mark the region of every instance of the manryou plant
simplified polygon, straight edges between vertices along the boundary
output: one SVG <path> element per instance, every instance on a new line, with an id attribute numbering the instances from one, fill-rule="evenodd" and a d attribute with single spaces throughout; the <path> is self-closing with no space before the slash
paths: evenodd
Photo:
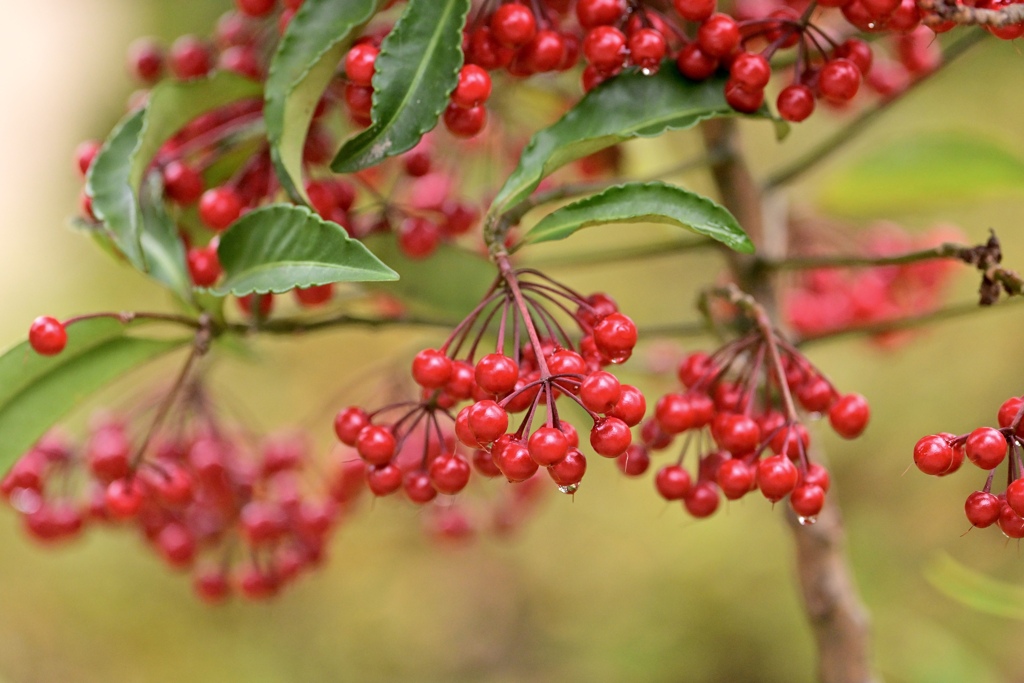
<path id="1" fill-rule="evenodd" d="M 228 0 L 217 24 L 164 45 L 145 37 L 128 47 L 128 71 L 142 88 L 106 139 L 82 142 L 74 154 L 84 185 L 76 226 L 122 263 L 164 286 L 172 302 L 165 312 L 94 312 L 66 319 L 38 316 L 23 341 L 0 358 L 0 491 L 33 539 L 52 545 L 98 527 L 132 531 L 171 568 L 190 571 L 196 595 L 208 602 L 268 599 L 326 559 L 334 531 L 355 519 L 365 492 L 423 508 L 426 526 L 437 538 L 464 539 L 487 530 L 508 534 L 524 523 L 545 491 L 584 496 L 588 473 L 608 458 L 628 478 L 650 477 L 649 491 L 700 519 L 755 491 L 800 534 L 824 537 L 800 578 L 808 603 L 825 616 L 814 623 L 822 681 L 873 681 L 862 608 L 845 563 L 842 530 L 814 422 L 821 419 L 846 440 L 869 429 L 871 408 L 856 386 L 838 388 L 805 351 L 815 340 L 860 333 L 890 351 L 931 320 L 1005 305 L 1024 290 L 1024 280 L 1006 266 L 996 233 L 975 246 L 964 236 L 988 227 L 939 225 L 924 235 L 882 220 L 866 230 L 803 209 L 766 212 L 765 203 L 987 35 L 1010 41 L 1024 35 L 1022 4 L 899 0 L 288 0 Z M 437 342 L 386 364 L 332 410 L 335 444 L 317 443 L 318 432 L 268 430 L 240 419 L 222 403 L 209 371 L 228 344 L 252 345 L 269 336 L 301 337 L 320 330 L 402 325 L 430 329 Z M 721 278 L 689 293 L 701 314 L 669 328 L 648 326 L 619 308 L 614 277 L 595 293 L 551 274 L 558 261 L 537 259 L 535 245 L 571 238 L 582 244 L 591 226 L 622 225 L 616 251 L 579 251 L 592 267 L 674 250 L 705 250 L 723 265 Z M 983 486 L 965 498 L 968 523 L 1024 538 L 1024 398 L 1011 396 L 998 410 L 997 426 L 924 436 L 913 449 L 914 462 L 926 475 L 952 475 L 966 459 L 988 473 Z M 768 178 L 754 178 L 739 140 L 738 121 L 751 122 L 750 133 L 800 137 L 802 120 L 843 115 L 834 135 Z M 119 407 L 100 408 L 77 438 L 57 426 L 97 391 L 133 369 L 178 351 L 186 354 L 176 371 Z M 679 387 L 657 397 L 659 380 L 622 367 L 657 337 L 716 338 L 715 350 L 689 350 L 672 358 Z M 701 148 L 660 173 L 641 175 L 629 158 L 630 140 L 682 137 L 699 130 Z M 944 305 L 959 264 L 980 275 L 979 305 Z M 702 172 L 714 182 L 715 198 L 667 180 Z M 645 225 L 680 229 L 686 237 L 652 245 Z M 1006 489 L 993 492 L 994 473 L 1006 461 Z"/>

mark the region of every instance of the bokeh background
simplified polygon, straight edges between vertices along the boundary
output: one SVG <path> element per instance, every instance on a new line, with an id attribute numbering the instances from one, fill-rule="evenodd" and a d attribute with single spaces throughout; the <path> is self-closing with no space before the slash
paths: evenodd
<path id="1" fill-rule="evenodd" d="M 71 546 L 45 550 L 26 538 L 13 511 L 0 509 L 0 682 L 47 682 L 524 681 L 773 681 L 795 683 L 813 680 L 813 648 L 793 576 L 793 543 L 781 512 L 754 495 L 699 524 L 654 496 L 649 479 L 625 480 L 611 463 L 596 461 L 576 498 L 549 496 L 534 519 L 510 540 L 485 537 L 467 546 L 439 545 L 422 534 L 417 510 L 392 500 L 366 507 L 338 533 L 328 565 L 270 603 L 206 607 L 193 597 L 187 577 L 172 574 L 131 535 L 96 529 Z M 971 467 L 941 481 L 910 470 L 912 445 L 921 435 L 945 429 L 960 433 L 993 422 L 1000 402 L 1024 390 L 1024 309 L 1012 307 L 940 324 L 902 348 L 886 352 L 856 339 L 809 346 L 809 356 L 843 388 L 868 395 L 875 415 L 865 438 L 846 444 L 822 427 L 814 435 L 824 443 L 847 524 L 851 564 L 873 618 L 877 666 L 889 681 L 931 683 L 1024 681 L 1021 548 L 993 530 L 967 532 L 961 502 L 985 477 Z M 0 29 L 0 238 L 0 341 L 20 341 L 33 317 L 103 310 L 154 310 L 169 304 L 155 286 L 105 257 L 85 238 L 65 228 L 81 187 L 70 162 L 77 141 L 107 133 L 132 88 L 123 70 L 123 51 L 132 38 L 146 33 L 169 39 L 185 31 L 206 31 L 228 0 L 39 0 L 6 3 Z M 910 96 L 874 127 L 794 187 L 792 202 L 811 207 L 832 173 L 862 154 L 923 130 L 987 136 L 1013 153 L 1024 154 L 1024 59 L 1016 45 L 991 40 Z M 344 402 L 339 392 L 361 362 L 439 342 L 431 333 L 345 332 L 261 345 L 257 362 L 229 361 L 214 374 L 223 392 L 245 398 L 246 407 L 267 429 L 315 419 L 320 442 L 329 444 L 329 416 Z M 716 277 L 718 260 L 702 252 L 597 268 L 551 268 L 581 290 L 609 289 L 642 324 L 691 320 L 695 287 Z M 991 227 L 1000 231 L 1010 267 L 1024 268 L 1024 187 L 971 204 L 943 201 L 888 216 L 915 230 L 948 220 L 979 242 Z M 779 145 L 764 124 L 745 129 L 755 170 L 767 173 L 843 124 L 843 117 L 818 114 Z M 694 135 L 679 135 L 668 145 L 639 144 L 626 150 L 631 162 L 661 168 L 696 143 Z M 969 302 L 977 280 L 965 271 L 950 298 Z M 573 247 L 538 247 L 536 256 L 552 262 Z M 619 244 L 623 234 L 609 229 L 594 243 Z M 655 391 L 669 385 L 637 376 Z"/>

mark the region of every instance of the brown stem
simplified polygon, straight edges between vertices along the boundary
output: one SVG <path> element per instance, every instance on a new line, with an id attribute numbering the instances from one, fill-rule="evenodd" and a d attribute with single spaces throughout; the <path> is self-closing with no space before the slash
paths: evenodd
<path id="1" fill-rule="evenodd" d="M 806 612 L 817 644 L 819 679 L 824 683 L 872 683 L 878 679 L 872 672 L 867 614 L 859 596 L 846 554 L 841 518 L 834 494 L 826 499 L 826 504 L 815 525 L 801 526 L 794 515 L 786 515 L 795 538 L 797 572 Z M 735 122 L 730 119 L 715 119 L 702 125 L 706 148 L 729 150 L 725 160 L 712 166 L 712 174 L 724 204 L 737 218 L 757 245 L 773 256 L 772 250 L 784 250 L 785 236 L 774 233 L 785 228 L 785 224 L 766 224 L 763 208 L 764 198 L 741 155 Z M 776 318 L 777 304 L 769 272 L 753 257 L 732 253 L 728 257 L 737 283 L 757 300 L 772 318 Z"/>

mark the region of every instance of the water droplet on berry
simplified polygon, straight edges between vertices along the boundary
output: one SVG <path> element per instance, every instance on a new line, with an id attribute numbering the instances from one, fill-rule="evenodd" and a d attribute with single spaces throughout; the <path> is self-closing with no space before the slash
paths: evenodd
<path id="1" fill-rule="evenodd" d="M 579 487 L 579 482 L 574 484 L 566 485 L 559 485 L 558 488 L 559 491 L 564 494 L 573 494 L 577 491 Z"/>
<path id="2" fill-rule="evenodd" d="M 647 67 L 644 67 L 640 69 L 640 71 L 644 76 L 650 76 L 654 74 L 655 70 L 651 68 Z"/>
<path id="3" fill-rule="evenodd" d="M 10 503 L 15 509 L 24 514 L 32 514 L 38 511 L 42 506 L 42 499 L 38 492 L 32 489 L 26 488 L 19 488 L 14 491 L 10 498 Z"/>
<path id="4" fill-rule="evenodd" d="M 798 516 L 798 521 L 800 525 L 805 526 L 809 526 L 815 524 L 817 520 L 817 516 Z"/>

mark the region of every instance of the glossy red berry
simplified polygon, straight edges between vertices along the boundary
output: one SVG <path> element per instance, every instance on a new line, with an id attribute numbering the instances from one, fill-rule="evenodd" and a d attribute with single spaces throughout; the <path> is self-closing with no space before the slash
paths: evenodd
<path id="1" fill-rule="evenodd" d="M 1020 397 L 1011 397 L 1002 404 L 998 412 L 998 423 L 1001 428 L 1009 428 L 1013 423 L 1017 416 L 1024 408 L 1024 400 Z M 1017 427 L 1016 432 L 1018 436 L 1024 436 L 1024 419 Z"/>
<path id="2" fill-rule="evenodd" d="M 995 468 L 1004 460 L 1008 448 L 1006 439 L 1000 431 L 989 427 L 980 427 L 971 432 L 966 441 L 965 450 L 967 458 L 978 467 L 985 470 L 991 470 Z"/>
<path id="3" fill-rule="evenodd" d="M 859 394 L 848 394 L 841 397 L 834 402 L 829 410 L 829 420 L 832 427 L 842 438 L 851 439 L 858 437 L 866 427 L 870 417 L 870 409 L 867 400 Z"/>
<path id="4" fill-rule="evenodd" d="M 429 470 L 430 481 L 434 488 L 440 493 L 448 495 L 454 495 L 461 491 L 468 483 L 471 472 L 470 464 L 464 457 L 458 454 L 452 453 L 442 455 L 436 458 L 430 463 Z"/>
<path id="5" fill-rule="evenodd" d="M 837 103 L 849 101 L 857 94 L 861 80 L 861 73 L 853 61 L 843 58 L 836 58 L 827 62 L 822 68 L 818 76 L 818 87 L 823 97 Z"/>
<path id="6" fill-rule="evenodd" d="M 375 62 L 379 54 L 379 49 L 371 43 L 361 43 L 351 48 L 347 54 L 344 62 L 345 74 L 349 81 L 357 86 L 370 87 L 375 71 Z"/>
<path id="7" fill-rule="evenodd" d="M 579 396 L 585 407 L 596 413 L 605 413 L 611 410 L 621 396 L 622 388 L 618 379 L 610 373 L 603 371 L 591 373 L 580 385 Z"/>
<path id="8" fill-rule="evenodd" d="M 636 477 L 645 473 L 649 468 L 651 461 L 648 450 L 645 446 L 638 444 L 631 444 L 624 453 L 617 457 L 616 461 L 620 471 L 627 476 Z"/>
<path id="9" fill-rule="evenodd" d="M 800 122 L 809 117 L 815 108 L 815 100 L 813 92 L 809 87 L 799 84 L 793 84 L 786 87 L 779 93 L 776 105 L 781 118 L 793 122 Z"/>
<path id="10" fill-rule="evenodd" d="M 617 417 L 631 427 L 638 425 L 644 418 L 646 411 L 646 400 L 643 394 L 637 387 L 630 385 L 621 385 L 619 398 L 607 414 L 611 417 Z"/>
<path id="11" fill-rule="evenodd" d="M 627 45 L 631 62 L 645 72 L 649 74 L 658 70 L 661 62 L 667 54 L 667 43 L 663 34 L 655 28 L 642 28 L 629 36 Z"/>
<path id="12" fill-rule="evenodd" d="M 412 375 L 417 384 L 427 389 L 436 389 L 442 387 L 449 381 L 452 371 L 452 361 L 443 352 L 433 349 L 426 349 L 419 352 L 415 357 L 412 364 Z"/>
<path id="13" fill-rule="evenodd" d="M 790 505 L 793 510 L 799 517 L 807 519 L 816 517 L 823 508 L 825 499 L 825 491 L 818 486 L 811 484 L 805 484 L 796 487 L 790 495 Z"/>
<path id="14" fill-rule="evenodd" d="M 538 471 L 538 465 L 531 457 L 526 446 L 517 441 L 512 441 L 494 454 L 495 463 L 507 479 L 512 482 L 527 481 Z"/>
<path id="15" fill-rule="evenodd" d="M 323 285 L 315 285 L 308 287 L 300 287 L 293 290 L 296 299 L 300 306 L 307 307 L 314 307 L 323 305 L 332 299 L 334 294 L 334 283 L 328 283 Z"/>
<path id="16" fill-rule="evenodd" d="M 954 460 L 954 450 L 944 437 L 938 435 L 930 435 L 921 438 L 914 447 L 914 463 L 923 473 L 931 475 L 941 475 L 945 473 L 952 467 Z"/>
<path id="17" fill-rule="evenodd" d="M 788 457 L 781 455 L 775 455 L 763 459 L 758 463 L 756 478 L 757 484 L 762 493 L 768 500 L 775 502 L 782 499 L 796 487 L 799 476 L 799 471 Z"/>
<path id="18" fill-rule="evenodd" d="M 771 74 L 771 68 L 768 61 L 763 55 L 746 52 L 742 52 L 733 59 L 730 68 L 730 79 L 748 90 L 763 90 L 770 80 Z"/>
<path id="19" fill-rule="evenodd" d="M 718 13 L 709 17 L 699 28 L 697 34 L 697 44 L 705 54 L 718 58 L 727 57 L 738 47 L 740 39 L 740 32 L 736 21 L 730 15 Z"/>
<path id="20" fill-rule="evenodd" d="M 367 485 L 371 491 L 377 496 L 385 496 L 395 492 L 402 486 L 403 476 L 401 468 L 394 463 L 390 463 L 385 465 L 379 465 L 371 466 L 366 472 Z"/>
<path id="21" fill-rule="evenodd" d="M 208 189 L 200 196 L 198 208 L 200 218 L 207 226 L 216 231 L 222 231 L 239 218 L 243 209 L 243 203 L 241 198 L 235 190 L 226 186 Z"/>
<path id="22" fill-rule="evenodd" d="M 183 80 L 187 80 L 204 76 L 209 72 L 212 66 L 212 57 L 210 49 L 205 42 L 195 36 L 189 35 L 184 35 L 175 40 L 170 49 L 169 62 L 170 69 L 176 78 Z"/>
<path id="23" fill-rule="evenodd" d="M 673 0 L 674 7 L 679 15 L 686 20 L 697 22 L 701 22 L 711 17 L 716 8 L 716 0 Z"/>
<path id="24" fill-rule="evenodd" d="M 67 343 L 67 333 L 64 324 L 51 316 L 40 316 L 35 319 L 29 328 L 29 344 L 36 353 L 46 356 L 58 355 L 65 347 Z"/>
<path id="25" fill-rule="evenodd" d="M 587 61 L 597 70 L 604 73 L 613 73 L 623 66 L 626 55 L 626 36 L 617 28 L 610 26 L 598 26 L 590 31 L 585 37 L 582 49 Z"/>
<path id="26" fill-rule="evenodd" d="M 627 358 L 632 351 L 637 341 L 637 330 L 635 325 L 629 317 L 620 313 L 613 313 L 600 321 L 594 328 L 594 341 L 602 355 L 614 361 Z"/>
<path id="27" fill-rule="evenodd" d="M 483 444 L 492 443 L 505 433 L 508 427 L 508 413 L 493 400 L 482 400 L 470 406 L 467 411 L 468 424 L 478 443 Z"/>
<path id="28" fill-rule="evenodd" d="M 657 472 L 655 479 L 655 487 L 659 494 L 668 501 L 680 500 L 688 495 L 692 487 L 692 480 L 690 474 L 685 469 L 678 465 L 670 465 L 662 468 Z"/>
<path id="29" fill-rule="evenodd" d="M 693 516 L 697 518 L 705 518 L 710 516 L 718 509 L 720 502 L 719 493 L 717 487 L 712 482 L 700 482 L 695 485 L 683 499 L 683 504 L 686 510 Z"/>
<path id="30" fill-rule="evenodd" d="M 530 73 L 541 73 L 557 70 L 562 66 L 566 58 L 566 42 L 562 35 L 555 30 L 545 29 L 540 31 L 524 46 L 520 49 L 517 59 Z"/>
<path id="31" fill-rule="evenodd" d="M 585 456 L 577 448 L 570 448 L 565 456 L 562 460 L 548 468 L 549 476 L 560 486 L 571 486 L 579 484 L 585 474 L 587 467 L 587 462 Z"/>
<path id="32" fill-rule="evenodd" d="M 423 216 L 407 216 L 400 224 L 397 231 L 397 238 L 398 244 L 404 254 L 411 259 L 424 259 L 433 254 L 440 242 L 440 231 L 436 223 Z"/>
<path id="33" fill-rule="evenodd" d="M 358 434 L 355 445 L 360 457 L 367 463 L 371 465 L 383 466 L 390 462 L 395 453 L 396 441 L 394 436 L 389 429 L 381 426 L 367 425 Z"/>
<path id="34" fill-rule="evenodd" d="M 413 503 L 424 504 L 436 498 L 437 492 L 431 484 L 430 476 L 427 472 L 408 472 L 403 479 L 403 488 L 407 496 Z"/>
<path id="35" fill-rule="evenodd" d="M 474 376 L 477 384 L 486 392 L 496 395 L 504 395 L 514 390 L 519 377 L 519 366 L 515 361 L 501 353 L 491 353 L 482 357 L 475 366 Z"/>
<path id="36" fill-rule="evenodd" d="M 725 497 L 730 500 L 740 499 L 754 488 L 756 472 L 756 468 L 739 459 L 730 459 L 721 463 L 715 475 L 715 480 Z"/>
<path id="37" fill-rule="evenodd" d="M 1001 508 L 998 523 L 1001 530 L 1008 538 L 1019 539 L 1024 537 L 1024 519 L 1013 510 L 1010 506 L 1003 504 Z"/>
<path id="38" fill-rule="evenodd" d="M 473 137 L 482 131 L 487 121 L 487 109 L 483 106 L 477 106 L 469 108 L 463 108 L 452 104 L 447 107 L 444 113 L 443 119 L 447 128 L 453 135 L 466 138 Z"/>
<path id="39" fill-rule="evenodd" d="M 135 516 L 142 505 L 144 493 L 141 483 L 136 477 L 129 479 L 118 479 L 110 482 L 105 491 L 105 503 L 107 512 L 116 519 L 127 519 Z"/>
<path id="40" fill-rule="evenodd" d="M 204 186 L 202 176 L 189 165 L 184 162 L 176 160 L 168 163 L 163 170 L 163 175 L 165 191 L 169 199 L 183 205 L 192 204 L 198 200 L 203 192 Z"/>
<path id="41" fill-rule="evenodd" d="M 222 272 L 216 248 L 213 244 L 205 247 L 191 247 L 187 253 L 187 266 L 193 282 L 196 286 L 205 287 L 212 286 L 218 279 Z"/>
<path id="42" fill-rule="evenodd" d="M 595 452 L 603 456 L 611 458 L 616 457 L 624 453 L 631 443 L 631 433 L 629 428 L 623 421 L 613 417 L 606 417 L 596 421 L 590 433 L 590 442 Z"/>
<path id="43" fill-rule="evenodd" d="M 336 435 L 341 442 L 349 446 L 355 446 L 360 432 L 369 424 L 367 413 L 360 408 L 356 407 L 348 407 L 338 412 L 334 420 L 334 427 Z"/>
<path id="44" fill-rule="evenodd" d="M 686 45 L 681 49 L 677 58 L 677 67 L 684 76 L 695 81 L 702 81 L 712 76 L 717 70 L 719 63 L 718 58 L 706 53 L 694 42 Z"/>
<path id="45" fill-rule="evenodd" d="M 540 427 L 530 437 L 527 443 L 529 454 L 538 465 L 548 467 L 556 464 L 565 458 L 570 448 L 568 439 L 562 431 L 554 427 Z"/>
<path id="46" fill-rule="evenodd" d="M 585 29 L 591 29 L 598 26 L 616 24 L 626 13 L 626 0 L 578 0 L 576 7 L 576 16 L 581 26 Z"/>
<path id="47" fill-rule="evenodd" d="M 729 105 L 734 109 L 742 113 L 754 113 L 762 106 L 764 99 L 764 93 L 763 89 L 749 89 L 742 85 L 730 79 L 725 86 L 725 98 Z"/>
<path id="48" fill-rule="evenodd" d="M 999 521 L 1002 504 L 997 496 L 986 492 L 976 491 L 969 495 L 965 502 L 965 514 L 974 527 L 985 528 Z"/>
<path id="49" fill-rule="evenodd" d="M 508 47 L 515 48 L 525 44 L 533 38 L 537 30 L 536 19 L 532 11 L 524 5 L 516 3 L 508 3 L 499 7 L 492 16 L 490 26 L 493 35 L 500 44 Z"/>

